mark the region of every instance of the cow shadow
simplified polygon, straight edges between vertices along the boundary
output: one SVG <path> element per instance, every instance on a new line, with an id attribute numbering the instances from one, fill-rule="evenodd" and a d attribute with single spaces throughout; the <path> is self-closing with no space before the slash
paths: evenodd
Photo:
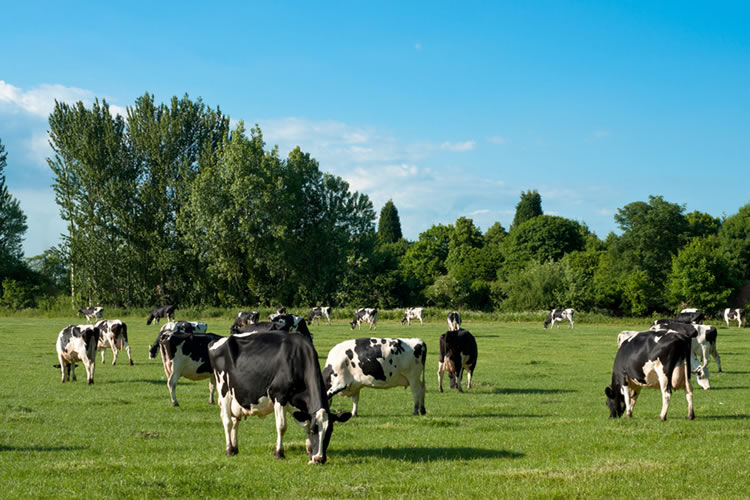
<path id="1" fill-rule="evenodd" d="M 514 459 L 522 458 L 526 454 L 507 450 L 499 450 L 480 448 L 458 447 L 454 448 L 444 447 L 405 447 L 401 448 L 377 448 L 337 450 L 336 454 L 344 456 L 357 458 L 362 457 L 382 458 L 408 461 L 416 463 L 443 460 L 476 460 L 501 458 Z"/>
<path id="2" fill-rule="evenodd" d="M 573 393 L 578 392 L 577 390 L 567 389 L 553 389 L 531 388 L 494 388 L 492 392 L 494 394 L 504 394 L 508 395 L 517 394 L 552 394 Z"/>
<path id="3" fill-rule="evenodd" d="M 702 420 L 750 420 L 750 415 L 746 415 L 725 415 L 697 416 L 696 419 L 699 418 Z"/>
<path id="4" fill-rule="evenodd" d="M 711 386 L 711 391 L 735 390 L 744 390 L 748 389 L 748 386 Z"/>
<path id="5" fill-rule="evenodd" d="M 162 385 L 166 384 L 166 380 L 150 379 L 131 379 L 127 380 L 110 380 L 100 382 L 104 385 L 111 384 L 123 384 L 140 383 L 156 385 Z M 181 380 L 180 383 L 185 382 L 184 380 Z"/>
<path id="6" fill-rule="evenodd" d="M 89 449 L 87 446 L 11 446 L 0 444 L 0 453 L 5 452 L 58 452 L 77 451 Z"/>

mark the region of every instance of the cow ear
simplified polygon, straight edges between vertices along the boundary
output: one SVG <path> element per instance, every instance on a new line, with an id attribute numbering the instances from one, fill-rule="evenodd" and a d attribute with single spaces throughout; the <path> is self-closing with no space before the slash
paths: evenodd
<path id="1" fill-rule="evenodd" d="M 312 419 L 311 415 L 309 413 L 301 411 L 297 411 L 293 412 L 293 417 L 299 422 L 311 421 Z"/>
<path id="2" fill-rule="evenodd" d="M 605 394 L 608 398 L 613 399 L 615 398 L 611 386 L 607 386 L 606 388 L 605 386 Z"/>
<path id="3" fill-rule="evenodd" d="M 350 412 L 346 412 L 339 414 L 331 413 L 331 418 L 333 421 L 337 421 L 342 423 L 346 422 L 352 417 L 352 413 Z"/>

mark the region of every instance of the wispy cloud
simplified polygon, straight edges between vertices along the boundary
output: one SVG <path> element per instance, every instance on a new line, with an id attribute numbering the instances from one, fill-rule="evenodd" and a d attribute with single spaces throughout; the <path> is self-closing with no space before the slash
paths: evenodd
<path id="1" fill-rule="evenodd" d="M 507 144 L 509 142 L 505 137 L 497 136 L 492 136 L 487 139 L 488 141 L 489 142 L 494 144 L 503 145 Z"/>
<path id="2" fill-rule="evenodd" d="M 468 141 L 460 142 L 445 142 L 440 145 L 441 149 L 454 152 L 464 152 L 474 150 L 476 146 L 476 142 L 472 140 Z"/>
<path id="3" fill-rule="evenodd" d="M 44 84 L 30 90 L 25 91 L 0 79 L 0 102 L 10 112 L 25 112 L 43 118 L 47 118 L 54 108 L 54 101 L 75 102 L 79 101 L 92 102 L 94 95 L 91 91 L 73 87 L 67 87 L 57 84 Z"/>

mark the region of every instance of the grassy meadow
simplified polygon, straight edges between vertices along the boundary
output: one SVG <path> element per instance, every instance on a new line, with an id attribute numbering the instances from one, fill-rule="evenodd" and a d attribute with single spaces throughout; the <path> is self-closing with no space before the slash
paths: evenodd
<path id="1" fill-rule="evenodd" d="M 127 322 L 135 366 L 129 366 L 124 352 L 114 367 L 110 350 L 103 365 L 97 357 L 94 386 L 86 386 L 83 366 L 79 365 L 77 382 L 61 384 L 55 349 L 56 334 L 68 324 L 79 322 L 75 317 L 37 318 L 16 316 L 0 318 L 0 363 L 7 371 L 0 395 L 0 490 L 4 498 L 136 497 L 141 498 L 194 497 L 374 498 L 389 497 L 452 498 L 750 498 L 750 330 L 719 326 L 718 348 L 725 372 L 717 373 L 711 362 L 711 391 L 703 391 L 694 383 L 696 420 L 688 421 L 684 391 L 675 392 L 666 423 L 658 420 L 661 398 L 658 390 L 643 390 L 632 419 L 609 420 L 603 389 L 609 383 L 619 330 L 646 328 L 649 320 L 591 323 L 581 316 L 574 329 L 543 330 L 541 322 L 464 320 L 464 327 L 475 335 L 480 352 L 472 391 L 437 393 L 438 336 L 447 329 L 443 319 L 405 327 L 393 319 L 381 319 L 375 335 L 390 337 L 419 337 L 428 342 L 426 416 L 412 417 L 412 399 L 409 389 L 362 390 L 359 417 L 335 427 L 325 466 L 307 466 L 302 429 L 291 423 L 285 436 L 286 460 L 274 460 L 275 418 L 248 418 L 239 426 L 239 456 L 227 457 L 218 406 L 208 404 L 208 381 L 179 381 L 176 391 L 181 407 L 172 408 L 160 360 L 147 360 L 147 350 L 159 327 L 145 325 L 145 316 L 120 318 Z M 329 349 L 342 340 L 369 335 L 366 330 L 352 332 L 346 320 L 338 319 L 331 325 L 311 326 L 322 366 Z M 210 332 L 226 335 L 232 317 L 206 317 Z M 351 410 L 351 400 L 337 395 L 331 407 L 338 412 Z"/>

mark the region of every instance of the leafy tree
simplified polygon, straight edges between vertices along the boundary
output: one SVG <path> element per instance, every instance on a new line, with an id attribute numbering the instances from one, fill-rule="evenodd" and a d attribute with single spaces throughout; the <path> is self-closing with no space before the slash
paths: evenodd
<path id="1" fill-rule="evenodd" d="M 521 198 L 519 202 L 516 206 L 516 210 L 510 230 L 512 232 L 522 224 L 527 221 L 543 214 L 541 203 L 541 196 L 537 190 L 530 191 L 521 193 Z"/>
<path id="2" fill-rule="evenodd" d="M 380 241 L 386 243 L 393 243 L 402 238 L 402 231 L 398 211 L 392 200 L 388 200 L 381 210 L 378 225 L 378 229 L 377 233 Z"/>
<path id="3" fill-rule="evenodd" d="M 460 308 L 465 305 L 468 293 L 453 276 L 446 275 L 438 277 L 425 291 L 426 298 L 438 307 L 445 308 Z"/>
<path id="4" fill-rule="evenodd" d="M 722 252 L 725 257 L 742 279 L 746 280 L 750 280 L 750 202 L 739 209 L 737 213 L 729 217 L 725 220 L 719 233 L 719 239 Z"/>
<path id="5" fill-rule="evenodd" d="M 436 277 L 447 274 L 446 262 L 450 248 L 451 236 L 454 230 L 453 226 L 448 226 L 437 224 L 420 234 L 418 239 L 406 252 L 401 262 L 404 273 L 405 279 L 412 281 L 416 284 L 415 288 L 422 289 L 435 281 Z"/>
<path id="6" fill-rule="evenodd" d="M 13 267 L 21 265 L 23 237 L 27 229 L 26 217 L 21 209 L 19 201 L 11 195 L 5 183 L 4 171 L 7 165 L 7 154 L 1 140 L 0 142 L 0 279 L 9 275 Z"/>
<path id="7" fill-rule="evenodd" d="M 507 311 L 531 311 L 559 307 L 558 297 L 564 292 L 564 278 L 562 266 L 558 262 L 550 261 L 542 263 L 533 260 L 524 269 L 510 275 L 508 279 L 502 284 L 505 299 L 502 304 L 502 308 Z"/>
<path id="8" fill-rule="evenodd" d="M 685 215 L 688 225 L 688 233 L 690 238 L 703 237 L 713 235 L 717 235 L 721 227 L 721 220 L 703 212 L 693 211 Z"/>
<path id="9" fill-rule="evenodd" d="M 734 290 L 739 284 L 732 272 L 731 265 L 722 255 L 718 242 L 718 236 L 707 236 L 702 238 L 695 238 L 674 257 L 672 263 L 672 270 L 668 278 L 669 295 L 674 306 L 680 303 L 684 302 L 707 311 L 715 312 L 726 305 L 729 298 Z"/>
<path id="10" fill-rule="evenodd" d="M 581 226 L 578 222 L 557 216 L 541 215 L 528 220 L 513 230 L 505 241 L 504 250 L 506 265 L 505 274 L 521 269 L 532 260 L 543 262 L 550 260 L 559 260 L 567 253 L 583 249 L 585 245 L 584 232 Z"/>

